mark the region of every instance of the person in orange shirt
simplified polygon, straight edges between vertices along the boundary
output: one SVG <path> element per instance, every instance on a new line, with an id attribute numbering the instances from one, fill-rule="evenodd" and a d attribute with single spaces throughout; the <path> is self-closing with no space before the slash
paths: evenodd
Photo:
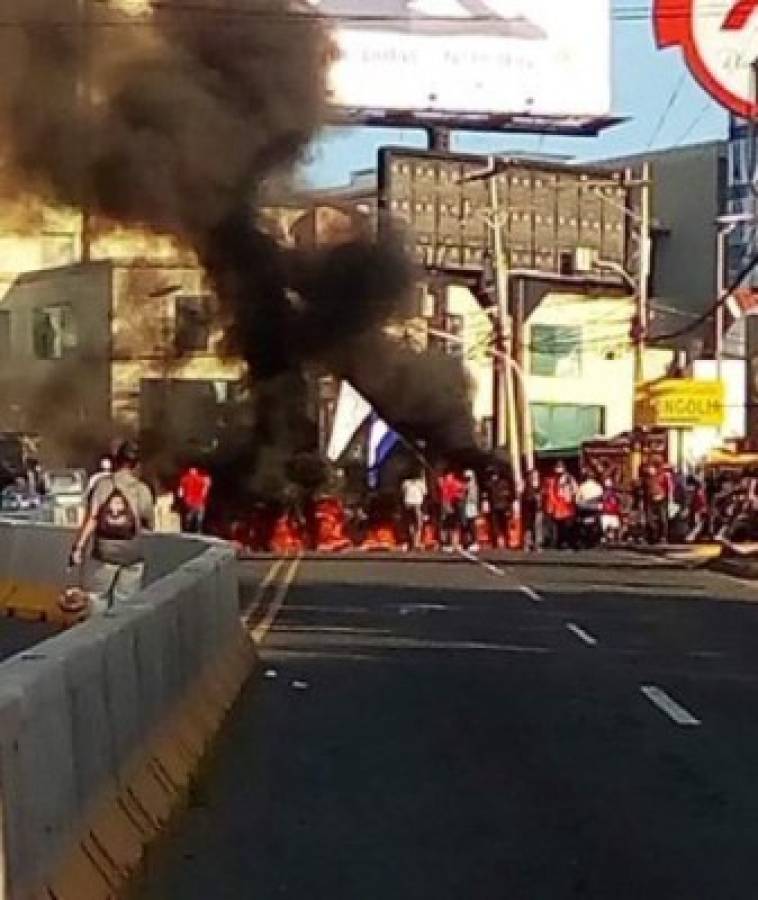
<path id="1" fill-rule="evenodd" d="M 554 470 L 554 475 L 550 483 L 547 507 L 554 527 L 555 541 L 556 548 L 560 549 L 565 546 L 576 547 L 576 537 L 575 530 L 577 483 L 571 474 L 567 470 L 563 461 L 557 461 Z"/>

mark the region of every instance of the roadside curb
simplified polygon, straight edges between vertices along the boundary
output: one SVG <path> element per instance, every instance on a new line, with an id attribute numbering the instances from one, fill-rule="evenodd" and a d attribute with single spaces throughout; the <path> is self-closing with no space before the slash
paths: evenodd
<path id="1" fill-rule="evenodd" d="M 758 559 L 741 559 L 737 557 L 723 556 L 711 561 L 708 566 L 709 570 L 745 580 L 758 582 Z"/>

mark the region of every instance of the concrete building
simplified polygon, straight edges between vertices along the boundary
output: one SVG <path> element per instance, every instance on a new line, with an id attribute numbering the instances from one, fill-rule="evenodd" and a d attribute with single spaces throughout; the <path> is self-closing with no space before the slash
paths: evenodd
<path id="1" fill-rule="evenodd" d="M 221 335 L 213 323 L 213 298 L 202 270 L 194 266 L 103 261 L 36 271 L 18 276 L 6 293 L 0 312 L 5 350 L 0 359 L 0 419 L 4 429 L 41 433 L 49 462 L 64 463 L 81 462 L 78 452 L 98 444 L 104 448 L 113 437 L 152 431 L 155 438 L 176 434 L 201 448 L 211 439 L 217 404 L 230 399 L 243 373 L 239 362 L 225 360 L 219 352 Z"/>
<path id="2" fill-rule="evenodd" d="M 728 147 L 726 141 L 714 141 L 700 144 L 605 160 L 601 164 L 614 169 L 621 167 L 639 171 L 643 163 L 650 163 L 652 186 L 653 253 L 651 286 L 652 308 L 651 332 L 653 336 L 683 329 L 714 304 L 717 287 L 717 217 L 726 211 L 728 186 Z M 677 345 L 690 350 L 696 356 L 713 350 L 713 323 L 708 323 L 676 341 Z"/>
<path id="3" fill-rule="evenodd" d="M 557 281 L 546 287 L 539 302 L 526 305 L 517 356 L 526 387 L 525 400 L 530 412 L 535 450 L 538 457 L 576 456 L 583 441 L 598 437 L 612 437 L 633 428 L 634 363 L 629 331 L 636 310 L 634 298 L 605 290 L 590 292 L 578 285 L 572 288 Z M 493 362 L 488 350 L 491 322 L 468 288 L 452 285 L 448 290 L 447 304 L 463 342 L 456 351 L 464 357 L 471 378 L 474 415 L 482 435 L 491 435 L 493 408 Z M 663 375 L 673 359 L 672 351 L 652 349 L 645 355 L 645 377 L 652 379 Z"/>

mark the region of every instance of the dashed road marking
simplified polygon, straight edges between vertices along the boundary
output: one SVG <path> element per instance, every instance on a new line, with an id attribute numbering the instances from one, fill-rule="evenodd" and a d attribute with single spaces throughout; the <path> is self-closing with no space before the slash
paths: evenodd
<path id="1" fill-rule="evenodd" d="M 651 685 L 643 685 L 640 689 L 643 695 L 660 710 L 678 725 L 685 727 L 696 727 L 702 724 L 700 720 L 696 718 L 686 709 L 670 697 L 667 693 L 657 686 Z"/>
<path id="2" fill-rule="evenodd" d="M 480 558 L 475 554 L 462 548 L 458 548 L 457 551 L 462 557 L 471 562 L 480 566 L 497 577 L 506 577 L 506 572 L 502 569 L 487 561 Z"/>
<path id="3" fill-rule="evenodd" d="M 509 573 L 508 571 L 480 558 L 475 554 L 461 548 L 457 548 L 458 554 L 471 563 L 478 565 L 497 577 L 504 578 L 508 577 Z M 539 603 L 544 602 L 544 597 L 535 590 L 527 585 L 516 585 L 514 588 L 529 598 L 532 602 Z"/>
<path id="4" fill-rule="evenodd" d="M 544 597 L 532 588 L 527 585 L 521 585 L 519 588 L 520 591 L 529 598 L 532 602 L 539 603 L 544 602 Z"/>
<path id="5" fill-rule="evenodd" d="M 588 646 L 593 647 L 597 646 L 598 640 L 575 623 L 567 623 L 566 628 L 585 644 Z"/>
<path id="6" fill-rule="evenodd" d="M 279 584 L 266 614 L 259 624 L 252 631 L 250 636 L 258 643 L 262 642 L 268 634 L 284 603 L 287 594 L 296 576 L 302 560 L 302 553 L 295 558 Z"/>

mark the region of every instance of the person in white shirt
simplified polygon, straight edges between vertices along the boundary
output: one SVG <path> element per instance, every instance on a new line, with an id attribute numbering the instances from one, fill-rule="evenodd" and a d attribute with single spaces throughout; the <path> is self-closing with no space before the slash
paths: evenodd
<path id="1" fill-rule="evenodd" d="M 587 509 L 596 506 L 601 502 L 603 495 L 603 487 L 591 471 L 584 471 L 583 478 L 577 490 L 576 501 L 578 507 Z"/>
<path id="2" fill-rule="evenodd" d="M 405 479 L 402 484 L 402 494 L 406 520 L 409 536 L 409 547 L 416 550 L 420 549 L 423 530 L 423 507 L 427 494 L 427 484 L 423 473 L 419 473 L 416 477 Z"/>

